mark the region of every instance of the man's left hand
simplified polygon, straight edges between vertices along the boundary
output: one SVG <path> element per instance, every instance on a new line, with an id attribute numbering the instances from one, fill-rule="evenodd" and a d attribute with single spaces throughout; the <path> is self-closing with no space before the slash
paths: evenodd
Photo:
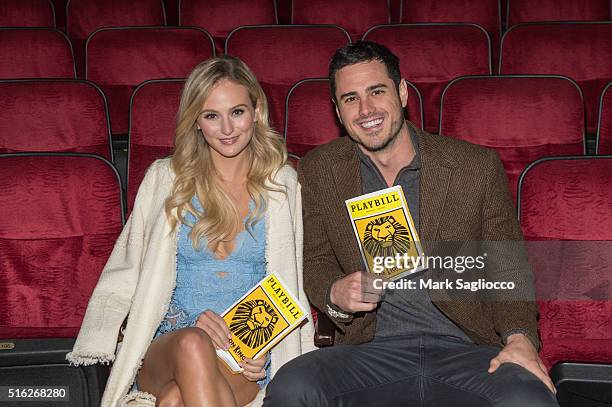
<path id="1" fill-rule="evenodd" d="M 504 363 L 514 363 L 523 367 L 540 379 L 550 390 L 554 394 L 556 394 L 556 390 L 534 346 L 528 338 L 522 333 L 510 335 L 507 339 L 507 343 L 497 356 L 491 360 L 488 372 L 493 373 Z"/>

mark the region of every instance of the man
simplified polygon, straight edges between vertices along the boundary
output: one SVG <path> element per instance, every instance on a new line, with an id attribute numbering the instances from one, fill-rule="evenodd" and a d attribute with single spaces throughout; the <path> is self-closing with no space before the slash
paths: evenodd
<path id="1" fill-rule="evenodd" d="M 301 356 L 281 368 L 268 388 L 265 406 L 464 406 L 555 406 L 554 388 L 537 353 L 538 342 L 535 303 L 523 300 L 486 300 L 477 294 L 457 295 L 449 290 L 434 294 L 431 289 L 382 290 L 373 283 L 373 275 L 364 273 L 360 254 L 344 204 L 344 200 L 394 185 L 402 186 L 421 241 L 518 241 L 522 239 L 502 165 L 495 152 L 446 137 L 429 135 L 403 119 L 403 112 L 408 96 L 406 83 L 401 79 L 397 57 L 384 47 L 375 43 L 359 42 L 338 50 L 330 63 L 330 87 L 337 114 L 348 135 L 316 149 L 303 158 L 300 167 L 304 214 L 304 286 L 311 303 L 330 317 L 337 329 L 335 346 Z M 532 290 L 529 266 L 511 259 L 493 264 L 485 272 L 489 280 L 511 279 L 520 290 Z M 410 276 L 417 281 L 432 277 L 432 270 Z"/>

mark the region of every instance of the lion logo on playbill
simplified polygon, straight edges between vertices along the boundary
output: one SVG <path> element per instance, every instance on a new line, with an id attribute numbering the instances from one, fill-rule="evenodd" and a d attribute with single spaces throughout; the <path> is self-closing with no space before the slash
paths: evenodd
<path id="1" fill-rule="evenodd" d="M 257 348 L 270 339 L 274 330 L 275 325 L 279 318 L 274 308 L 264 300 L 259 299 L 252 300 L 239 304 L 229 326 L 230 330 L 244 343 L 251 348 Z"/>
<path id="2" fill-rule="evenodd" d="M 365 228 L 363 244 L 366 251 L 373 257 L 393 257 L 398 253 L 408 253 L 411 246 L 409 231 L 405 226 L 395 220 L 394 216 L 382 216 L 370 221 Z"/>

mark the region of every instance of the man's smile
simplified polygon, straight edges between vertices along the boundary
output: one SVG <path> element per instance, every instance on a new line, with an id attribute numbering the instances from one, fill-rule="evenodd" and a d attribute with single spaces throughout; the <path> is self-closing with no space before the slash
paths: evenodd
<path id="1" fill-rule="evenodd" d="M 376 117 L 378 118 L 373 118 L 366 121 L 360 121 L 358 124 L 362 129 L 368 131 L 368 132 L 373 131 L 379 130 L 381 128 L 384 121 L 384 117 Z"/>

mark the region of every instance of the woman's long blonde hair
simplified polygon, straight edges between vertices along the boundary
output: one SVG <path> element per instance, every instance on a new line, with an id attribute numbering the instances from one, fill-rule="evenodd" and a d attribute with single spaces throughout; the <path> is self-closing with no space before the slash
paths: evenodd
<path id="1" fill-rule="evenodd" d="M 210 149 L 204 138 L 196 127 L 196 123 L 204 103 L 215 85 L 223 78 L 244 86 L 248 91 L 253 108 L 257 107 L 256 120 L 252 138 L 245 151 L 250 166 L 247 176 L 247 190 L 256 207 L 246 219 L 244 227 L 251 233 L 254 224 L 262 218 L 267 207 L 269 191 L 282 189 L 272 181 L 275 172 L 285 163 L 287 156 L 284 144 L 279 136 L 269 125 L 268 106 L 264 91 L 251 71 L 240 59 L 229 56 L 223 56 L 206 60 L 198 65 L 188 77 L 181 97 L 175 134 L 174 151 L 170 161 L 176 176 L 171 194 L 165 204 L 165 212 L 173 231 L 179 223 L 185 223 L 186 211 L 194 215 L 197 221 L 192 226 L 190 237 L 195 248 L 201 247 L 202 237 L 207 238 L 208 246 L 213 252 L 217 252 L 219 243 L 234 235 L 241 226 L 242 220 L 237 207 L 228 194 L 219 186 L 211 156 Z M 195 194 L 204 208 L 203 214 L 196 210 L 190 201 Z M 176 207 L 176 215 L 172 212 Z"/>

